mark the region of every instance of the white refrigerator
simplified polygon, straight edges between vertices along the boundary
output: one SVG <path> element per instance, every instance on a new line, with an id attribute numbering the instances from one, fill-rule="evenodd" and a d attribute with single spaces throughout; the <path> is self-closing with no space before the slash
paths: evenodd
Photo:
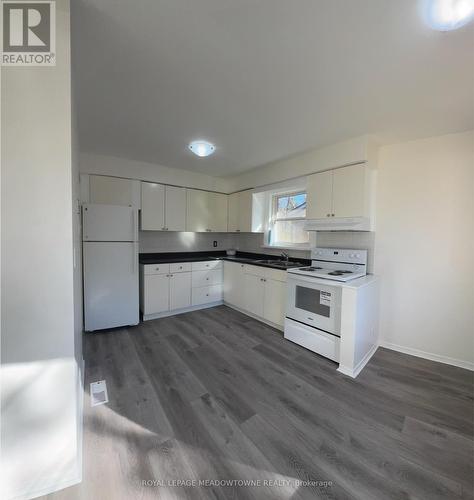
<path id="1" fill-rule="evenodd" d="M 83 264 L 84 286 L 84 326 L 86 331 L 92 331 L 130 325 L 139 324 L 138 232 L 138 211 L 132 207 L 94 204 L 83 204 Z"/>

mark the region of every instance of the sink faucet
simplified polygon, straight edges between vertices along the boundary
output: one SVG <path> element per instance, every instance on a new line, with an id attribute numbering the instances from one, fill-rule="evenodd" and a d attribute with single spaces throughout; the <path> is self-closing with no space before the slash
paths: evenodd
<path id="1" fill-rule="evenodd" d="M 287 263 L 289 260 L 289 256 L 286 252 L 282 251 L 284 252 L 281 252 L 281 255 L 282 259 L 286 261 Z"/>

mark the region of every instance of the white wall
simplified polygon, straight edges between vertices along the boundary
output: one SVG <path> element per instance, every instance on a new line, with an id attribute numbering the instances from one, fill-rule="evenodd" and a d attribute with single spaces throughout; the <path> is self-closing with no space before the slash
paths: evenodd
<path id="1" fill-rule="evenodd" d="M 213 177 L 201 173 L 178 169 L 171 168 L 159 165 L 109 156 L 98 155 L 87 153 L 81 153 L 80 158 L 80 169 L 81 173 L 116 176 L 141 180 L 201 189 L 222 192 L 228 192 L 229 188 L 229 183 L 225 179 Z"/>
<path id="2" fill-rule="evenodd" d="M 474 221 L 474 131 L 386 146 L 380 148 L 377 196 L 377 227 L 375 249 L 375 272 L 381 275 L 381 334 L 385 345 L 455 364 L 474 367 L 474 245 L 473 241 Z"/>
<path id="3" fill-rule="evenodd" d="M 78 372 L 76 360 L 74 325 L 72 182 L 71 175 L 71 111 L 69 27 L 69 0 L 56 1 L 57 50 L 57 66 L 44 68 L 2 68 L 2 140 L 1 163 L 2 187 L 2 363 L 1 367 L 2 385 L 2 498 L 32 497 L 78 481 L 81 477 L 78 465 Z"/>
<path id="4" fill-rule="evenodd" d="M 374 138 L 370 136 L 362 136 L 350 140 L 300 154 L 287 159 L 276 161 L 228 179 L 230 192 L 267 185 L 329 169 L 363 161 L 370 161 L 374 146 Z"/>

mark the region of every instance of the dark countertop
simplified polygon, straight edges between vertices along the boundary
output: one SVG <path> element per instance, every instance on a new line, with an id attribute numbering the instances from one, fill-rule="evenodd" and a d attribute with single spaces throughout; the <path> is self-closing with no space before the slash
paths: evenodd
<path id="1" fill-rule="evenodd" d="M 140 253 L 139 258 L 140 264 L 160 264 L 186 262 L 195 262 L 209 260 L 224 260 L 245 263 L 258 266 L 284 270 L 288 268 L 268 263 L 256 262 L 259 260 L 280 260 L 279 256 L 264 254 L 260 254 L 238 251 L 236 256 L 227 256 L 225 251 L 206 251 L 204 252 L 182 252 L 160 253 Z M 292 267 L 299 267 L 306 266 L 311 264 L 311 260 L 290 258 L 288 262 L 296 264 Z"/>

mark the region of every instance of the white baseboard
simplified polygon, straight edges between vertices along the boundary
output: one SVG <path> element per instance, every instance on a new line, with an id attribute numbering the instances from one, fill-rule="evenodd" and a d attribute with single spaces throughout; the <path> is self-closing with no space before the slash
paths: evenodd
<path id="1" fill-rule="evenodd" d="M 474 371 L 474 363 L 449 357 L 428 352 L 408 347 L 406 347 L 384 341 L 380 341 L 380 346 L 385 348 L 406 354 L 412 355 L 418 357 L 424 358 L 429 360 L 443 363 Z"/>
<path id="2" fill-rule="evenodd" d="M 366 354 L 364 357 L 353 369 L 339 364 L 338 371 L 352 378 L 356 378 L 358 375 L 366 365 L 377 350 L 379 346 L 378 344 L 375 344 Z"/>
<path id="3" fill-rule="evenodd" d="M 216 301 L 211 303 L 192 306 L 185 308 L 162 312 L 162 313 L 151 314 L 147 315 L 143 315 L 143 321 L 145 321 L 167 317 L 185 313 L 203 309 L 214 307 L 224 304 L 223 300 L 219 300 L 221 301 Z"/>

